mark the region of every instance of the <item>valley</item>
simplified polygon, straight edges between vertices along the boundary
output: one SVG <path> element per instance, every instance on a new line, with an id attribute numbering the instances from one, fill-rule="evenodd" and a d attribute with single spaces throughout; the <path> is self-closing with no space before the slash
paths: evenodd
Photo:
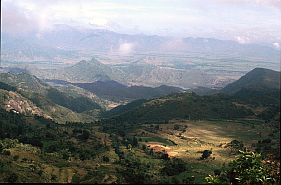
<path id="1" fill-rule="evenodd" d="M 0 183 L 117 184 L 209 184 L 242 185 L 280 185 L 280 114 L 281 0 L 243 0 L 235 1 L 213 0 L 172 0 L 139 1 L 87 0 L 56 0 L 52 1 L 34 0 L 1 0 L 0 90 Z"/>
<path id="2" fill-rule="evenodd" d="M 251 151 L 260 152 L 264 159 L 272 163 L 270 168 L 275 171 L 270 178 L 274 179 L 278 173 L 278 163 L 280 152 L 280 72 L 260 68 L 256 68 L 234 82 L 221 89 L 212 89 L 204 88 L 184 90 L 176 87 L 162 86 L 156 88 L 141 86 L 127 86 L 118 82 L 104 80 L 91 83 L 74 83 L 62 80 L 45 80 L 24 72 L 0 73 L 0 87 L 1 102 L 0 114 L 1 120 L 0 161 L 0 182 L 88 183 L 186 183 L 205 184 L 208 176 L 220 169 L 226 169 L 231 162 L 236 160 L 240 151 Z M 201 95 L 194 93 L 198 91 Z"/>

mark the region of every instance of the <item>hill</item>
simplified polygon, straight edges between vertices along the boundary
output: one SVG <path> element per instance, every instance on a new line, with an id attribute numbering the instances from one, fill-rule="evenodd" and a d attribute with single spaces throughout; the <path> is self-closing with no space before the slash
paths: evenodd
<path id="1" fill-rule="evenodd" d="M 190 119 L 194 120 L 205 119 L 229 119 L 245 117 L 253 115 L 253 113 L 251 110 L 244 107 L 236 106 L 230 97 L 220 94 L 209 96 L 200 96 L 193 93 L 187 93 L 166 96 L 165 97 L 157 98 L 145 102 L 140 105 L 129 111 L 124 107 L 123 108 L 124 112 L 116 111 L 119 115 L 113 115 L 111 114 L 111 118 L 115 119 L 119 121 L 134 122 L 157 121 L 163 121 L 173 119 Z M 117 109 L 117 108 L 110 110 L 109 113 L 111 113 Z M 131 104 L 127 105 L 130 106 Z"/>
<path id="2" fill-rule="evenodd" d="M 26 73 L 13 74 L 11 73 L 0 73 L 1 89 L 1 95 L 4 97 L 10 97 L 11 101 L 9 99 L 3 101 L 1 106 L 14 108 L 18 112 L 32 112 L 36 113 L 38 108 L 39 108 L 42 113 L 39 114 L 42 115 L 43 114 L 60 123 L 64 123 L 66 121 L 91 121 L 97 118 L 99 111 L 104 110 L 99 104 L 95 102 L 95 98 L 91 98 L 74 92 L 71 94 L 61 91 L 50 86 L 34 76 Z M 18 101 L 14 102 L 12 97 L 17 97 Z M 14 94 L 9 93 L 10 89 L 14 91 Z M 21 103 L 23 102 L 28 102 L 25 104 Z M 28 111 L 27 109 L 32 109 Z"/>
<path id="3" fill-rule="evenodd" d="M 75 83 L 84 82 L 92 82 L 100 80 L 120 79 L 121 75 L 120 72 L 106 65 L 101 63 L 97 60 L 93 58 L 89 61 L 87 61 L 83 60 L 79 62 L 72 66 L 58 69 L 34 70 L 31 69 L 32 74 L 44 79 L 51 79 L 62 80 Z"/>
<path id="4" fill-rule="evenodd" d="M 280 86 L 279 88 L 280 81 L 279 77 L 280 73 L 270 70 L 257 68 L 251 71 L 241 78 L 220 91 L 212 92 L 217 94 L 200 96 L 192 92 L 189 92 L 173 95 L 157 98 L 141 103 L 134 103 L 128 104 L 128 108 L 125 106 L 115 108 L 104 115 L 118 122 L 132 122 L 159 121 L 174 119 L 191 119 L 195 120 L 202 119 L 226 119 L 251 118 L 262 119 L 269 122 L 278 120 L 278 113 L 280 116 Z M 221 92 L 231 92 L 229 94 Z M 133 107 L 130 111 L 129 107 Z"/>
<path id="5" fill-rule="evenodd" d="M 74 85 L 85 89 L 89 91 L 94 93 L 100 97 L 101 97 L 114 100 L 129 100 L 142 99 L 146 99 L 163 96 L 166 95 L 173 93 L 178 93 L 183 91 L 183 89 L 175 87 L 162 85 L 163 86 L 155 87 L 156 88 L 141 86 L 127 86 L 112 80 L 108 81 L 99 81 L 92 83 L 71 83 Z"/>
<path id="6" fill-rule="evenodd" d="M 270 69 L 260 68 L 256 68 L 254 69 L 243 76 L 238 80 L 228 85 L 221 90 L 221 92 L 229 94 L 233 94 L 237 92 L 243 88 L 266 89 L 280 89 L 280 72 L 271 70 Z"/>

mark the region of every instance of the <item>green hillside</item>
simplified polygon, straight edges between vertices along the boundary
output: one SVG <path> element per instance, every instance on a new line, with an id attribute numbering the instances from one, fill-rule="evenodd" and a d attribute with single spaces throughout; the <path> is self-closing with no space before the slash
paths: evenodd
<path id="1" fill-rule="evenodd" d="M 71 83 L 76 86 L 77 86 L 94 93 L 100 97 L 102 97 L 108 99 L 120 101 L 121 100 L 128 100 L 130 101 L 138 99 L 148 99 L 163 96 L 170 94 L 176 93 L 183 92 L 183 89 L 177 87 L 167 86 L 163 85 L 158 87 L 152 88 L 154 87 L 136 86 L 127 86 L 120 83 L 116 81 L 110 80 L 106 80 L 108 81 L 98 81 L 91 83 Z"/>
<path id="2" fill-rule="evenodd" d="M 243 76 L 238 80 L 228 85 L 222 89 L 222 92 L 230 94 L 233 94 L 237 92 L 243 88 L 247 88 L 264 89 L 280 89 L 280 72 L 271 70 L 270 69 L 260 68 L 256 68 L 254 69 Z"/>
<path id="3" fill-rule="evenodd" d="M 133 122 L 156 121 L 161 121 L 173 119 L 190 119 L 194 120 L 205 119 L 232 119 L 252 116 L 253 112 L 249 109 L 235 105 L 233 100 L 229 96 L 221 94 L 214 95 L 210 96 L 200 96 L 193 93 L 181 93 L 183 94 L 172 95 L 159 98 L 153 99 L 149 101 L 145 102 L 131 110 L 127 110 L 124 106 L 123 108 L 124 112 L 118 111 L 114 109 L 109 111 L 109 115 L 114 119 L 120 121 Z M 131 107 L 131 104 L 127 105 Z M 114 111 L 116 113 L 114 116 Z M 115 109 L 119 109 L 118 107 Z"/>
<path id="4" fill-rule="evenodd" d="M 43 111 L 47 115 L 59 123 L 63 123 L 73 121 L 77 122 L 84 121 L 90 122 L 98 118 L 99 114 L 103 109 L 100 105 L 90 98 L 74 92 L 72 92 L 71 96 L 68 92 L 63 92 L 48 85 L 36 77 L 32 75 L 24 73 L 15 74 L 7 73 L 0 73 L 0 79 L 1 83 L 6 85 L 1 88 L 7 89 L 8 85 L 13 90 L 17 89 L 16 93 L 28 99 Z"/>

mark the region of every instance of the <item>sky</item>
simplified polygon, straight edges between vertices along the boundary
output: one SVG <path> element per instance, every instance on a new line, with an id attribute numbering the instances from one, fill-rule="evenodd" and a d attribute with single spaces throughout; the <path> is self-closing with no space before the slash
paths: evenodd
<path id="1" fill-rule="evenodd" d="M 130 0 L 68 0 L 1 0 L 1 32 L 5 32 L 13 34 L 48 32 L 53 29 L 55 24 L 65 24 L 75 26 L 81 28 L 97 28 L 105 29 L 121 33 L 134 34 L 156 35 L 178 37 L 201 37 L 214 38 L 226 40 L 234 40 L 240 43 L 271 43 L 275 48 L 280 48 L 281 40 L 281 0 Z"/>

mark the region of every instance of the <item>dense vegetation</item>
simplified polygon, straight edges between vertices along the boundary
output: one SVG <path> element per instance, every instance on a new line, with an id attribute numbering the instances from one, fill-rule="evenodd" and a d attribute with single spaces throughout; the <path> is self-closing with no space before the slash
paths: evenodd
<path id="1" fill-rule="evenodd" d="M 223 169 L 219 169 L 215 171 L 215 175 L 209 175 L 209 177 L 206 177 L 206 181 L 210 184 L 280 184 L 280 163 L 272 161 L 263 161 L 261 155 L 257 153 L 251 152 L 245 152 L 241 151 L 237 159 L 228 164 L 228 166 Z"/>
<path id="2" fill-rule="evenodd" d="M 9 91 L 16 91 L 16 88 L 12 86 L 2 82 L 0 82 L 0 89 L 3 89 Z"/>

